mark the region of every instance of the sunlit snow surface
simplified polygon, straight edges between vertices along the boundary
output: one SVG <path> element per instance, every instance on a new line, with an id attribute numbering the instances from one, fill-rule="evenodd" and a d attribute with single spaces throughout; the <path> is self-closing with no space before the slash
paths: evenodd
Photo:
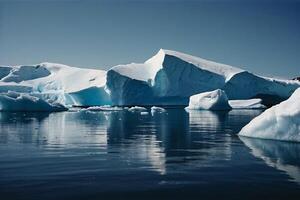
<path id="1" fill-rule="evenodd" d="M 189 97 L 196 94 L 220 89 L 224 90 L 230 100 L 241 100 L 257 98 L 262 98 L 266 104 L 273 104 L 278 102 L 272 102 L 272 99 L 278 98 L 278 101 L 288 98 L 300 84 L 298 81 L 272 79 L 259 76 L 238 68 L 223 64 L 218 63 L 175 51 L 161 49 L 157 54 L 144 63 L 135 63 L 124 65 L 119 65 L 110 69 L 107 74 L 107 89 L 110 91 L 112 103 L 118 105 L 188 105 Z"/>
<path id="2" fill-rule="evenodd" d="M 80 105 L 84 106 L 87 105 L 91 106 L 96 105 L 104 105 L 110 103 L 110 99 L 109 96 L 105 90 L 106 76 L 106 72 L 101 70 L 84 69 L 53 63 L 41 63 L 41 64 L 30 66 L 18 66 L 1 68 L 0 70 L 4 71 L 7 69 L 8 73 L 4 74 L 0 82 L 0 92 L 5 93 L 12 91 L 23 93 L 29 93 L 30 95 L 37 96 L 44 100 L 48 100 L 65 105 Z"/>
<path id="3" fill-rule="evenodd" d="M 295 141 L 300 142 L 300 88 L 298 88 L 289 99 L 283 102 L 268 109 L 259 116 L 255 118 L 240 131 L 239 135 L 243 136 L 261 138 L 265 139 L 269 139 L 289 141 Z"/>
<path id="4" fill-rule="evenodd" d="M 225 92 L 219 89 L 216 90 L 202 93 L 194 95 L 190 97 L 189 106 L 185 109 L 198 110 L 230 110 L 231 108 L 231 106 L 229 105 L 227 96 Z"/>

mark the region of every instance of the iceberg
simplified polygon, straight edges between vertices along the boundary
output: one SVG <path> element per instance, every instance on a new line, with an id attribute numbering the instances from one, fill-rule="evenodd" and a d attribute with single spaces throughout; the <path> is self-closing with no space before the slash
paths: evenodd
<path id="1" fill-rule="evenodd" d="M 229 105 L 227 96 L 225 92 L 219 89 L 216 90 L 202 93 L 194 95 L 190 97 L 189 105 L 187 108 L 187 109 L 196 110 L 230 110 L 231 108 L 231 106 Z"/>
<path id="2" fill-rule="evenodd" d="M 40 98 L 44 100 L 59 103 L 69 107 L 74 106 L 79 106 L 83 107 L 108 105 L 117 106 L 154 106 L 175 105 L 188 106 L 190 96 L 219 89 L 223 90 L 226 94 L 229 100 L 244 100 L 256 98 L 262 99 L 261 104 L 269 106 L 276 104 L 288 98 L 300 86 L 300 82 L 296 80 L 284 80 L 274 79 L 258 76 L 239 68 L 207 60 L 201 58 L 178 52 L 169 50 L 161 49 L 157 54 L 143 63 L 134 63 L 114 66 L 109 71 L 73 67 L 65 65 L 53 63 L 42 63 L 35 65 L 11 66 L 0 66 L 0 93 L 6 93 L 9 91 L 24 93 Z"/>
<path id="3" fill-rule="evenodd" d="M 266 106 L 262 104 L 262 99 L 250 99 L 246 100 L 231 100 L 229 101 L 229 105 L 234 109 L 265 109 L 266 107 Z"/>
<path id="4" fill-rule="evenodd" d="M 260 115 L 255 118 L 248 124 L 244 127 L 242 129 L 239 133 L 240 136 L 254 137 L 257 138 L 278 140 L 289 141 L 300 142 L 300 100 L 299 102 L 300 96 L 300 87 L 292 95 L 288 100 L 281 102 L 281 103 L 270 108 L 265 111 Z"/>
<path id="5" fill-rule="evenodd" d="M 33 96 L 30 95 L 26 93 L 22 93 L 12 92 L 11 91 L 7 93 L 1 93 L 0 96 L 0 111 L 36 111 L 36 112 L 40 111 L 55 112 L 60 111 L 64 111 L 68 110 L 66 107 L 58 103 L 53 103 L 49 102 L 37 97 Z"/>
<path id="6" fill-rule="evenodd" d="M 54 100 L 58 103 L 65 105 L 87 106 L 91 106 L 111 104 L 110 97 L 105 89 L 106 79 L 106 71 L 100 70 L 78 68 L 60 64 L 52 63 L 42 63 L 37 65 L 27 66 L 0 67 L 0 92 L 3 93 L 10 91 L 25 93 L 36 96 L 45 100 Z"/>
<path id="7" fill-rule="evenodd" d="M 107 73 L 107 90 L 110 92 L 112 104 L 117 105 L 188 105 L 190 96 L 200 93 L 221 89 L 225 91 L 229 100 L 239 100 L 257 98 L 261 98 L 264 105 L 272 105 L 288 98 L 300 85 L 299 81 L 293 80 L 281 80 L 262 77 L 232 66 L 218 63 L 175 51 L 161 49 L 157 54 L 144 63 L 134 63 L 112 67 Z"/>

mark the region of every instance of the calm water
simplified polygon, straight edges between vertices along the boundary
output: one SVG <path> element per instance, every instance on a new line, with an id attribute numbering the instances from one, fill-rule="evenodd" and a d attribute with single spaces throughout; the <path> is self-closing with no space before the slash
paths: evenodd
<path id="1" fill-rule="evenodd" d="M 0 113 L 0 198 L 4 200 L 19 199 L 37 199 L 41 200 L 52 199 L 255 199 L 300 199 L 300 144 L 241 138 L 237 137 L 237 132 L 254 117 L 260 114 L 258 110 L 219 112 L 199 111 L 187 112 L 183 109 L 169 109 L 166 114 L 142 115 L 125 111 L 113 112 L 68 112 L 47 114 L 43 113 Z"/>

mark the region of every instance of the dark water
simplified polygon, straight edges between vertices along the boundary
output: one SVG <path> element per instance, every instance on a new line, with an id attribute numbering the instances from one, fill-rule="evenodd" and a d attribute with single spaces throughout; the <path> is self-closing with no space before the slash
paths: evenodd
<path id="1" fill-rule="evenodd" d="M 195 111 L 189 113 L 182 109 L 169 109 L 166 114 L 144 115 L 130 113 L 126 111 L 112 112 L 68 112 L 47 114 L 39 113 L 0 113 L 0 199 L 6 200 L 17 199 L 37 199 L 41 200 L 54 199 L 300 199 L 300 144 L 241 138 L 237 137 L 237 132 L 247 123 L 261 112 L 257 110 L 221 112 Z"/>

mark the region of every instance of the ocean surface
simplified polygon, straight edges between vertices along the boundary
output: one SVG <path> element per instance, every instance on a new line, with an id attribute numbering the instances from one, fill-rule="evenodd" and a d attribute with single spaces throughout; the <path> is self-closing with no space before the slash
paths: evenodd
<path id="1" fill-rule="evenodd" d="M 188 112 L 183 109 L 167 109 L 167 113 L 158 113 L 143 115 L 126 111 L 108 112 L 73 111 L 57 113 L 0 113 L 0 200 L 29 199 L 45 200 L 52 199 L 170 199 L 273 199 L 300 199 L 300 144 L 295 143 L 245 138 L 240 138 L 237 134 L 241 128 L 262 111 L 258 110 L 234 110 L 227 112 L 193 111 Z"/>

